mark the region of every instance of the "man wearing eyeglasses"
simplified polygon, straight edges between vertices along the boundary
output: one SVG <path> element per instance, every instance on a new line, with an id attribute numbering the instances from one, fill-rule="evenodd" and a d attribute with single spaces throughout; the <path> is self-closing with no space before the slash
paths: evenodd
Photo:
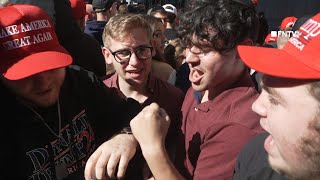
<path id="1" fill-rule="evenodd" d="M 151 44 L 152 38 L 152 31 L 150 26 L 144 19 L 142 15 L 132 15 L 117 15 L 110 19 L 104 30 L 103 37 L 104 46 L 102 51 L 104 55 L 107 64 L 113 64 L 116 71 L 116 73 L 108 79 L 104 80 L 104 83 L 108 86 L 119 90 L 119 95 L 127 98 L 131 97 L 140 103 L 143 107 L 155 102 L 168 113 L 172 121 L 166 140 L 166 149 L 172 161 L 175 153 L 175 146 L 180 128 L 181 115 L 181 111 L 180 111 L 184 96 L 182 91 L 166 82 L 159 79 L 152 74 L 151 69 L 151 60 L 154 50 Z M 141 163 L 134 163 L 134 166 L 130 166 L 126 175 L 127 179 L 138 179 L 138 177 L 128 177 L 132 168 L 139 169 L 134 173 L 141 172 L 143 168 L 136 164 L 145 164 Z M 97 178 L 100 179 L 105 173 L 98 168 L 95 172 Z M 109 169 L 115 168 L 117 164 L 116 162 L 112 168 L 110 168 L 110 161 L 114 160 L 111 157 L 108 163 L 108 174 L 110 174 Z M 147 178 L 151 176 L 150 170 L 145 171 L 143 176 Z M 120 160 L 119 168 L 122 164 L 123 160 Z M 95 157 L 99 152 L 93 154 L 93 157 Z M 94 167 L 87 167 L 87 169 L 94 169 Z M 142 155 L 141 157 L 137 162 L 142 161 Z"/>

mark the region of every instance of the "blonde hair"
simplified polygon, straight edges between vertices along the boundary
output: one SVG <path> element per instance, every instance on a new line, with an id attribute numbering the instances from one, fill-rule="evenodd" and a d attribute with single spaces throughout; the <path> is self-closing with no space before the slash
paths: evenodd
<path id="1" fill-rule="evenodd" d="M 133 29 L 140 28 L 145 29 L 147 37 L 151 42 L 152 38 L 152 30 L 149 24 L 143 17 L 143 15 L 139 14 L 122 14 L 112 17 L 106 25 L 102 36 L 103 42 L 105 47 L 109 47 L 110 45 L 110 40 L 112 39 L 122 41 Z"/>
<path id="2" fill-rule="evenodd" d="M 128 8 L 127 4 L 122 4 L 119 6 L 118 13 L 121 14 L 127 14 L 128 12 Z"/>

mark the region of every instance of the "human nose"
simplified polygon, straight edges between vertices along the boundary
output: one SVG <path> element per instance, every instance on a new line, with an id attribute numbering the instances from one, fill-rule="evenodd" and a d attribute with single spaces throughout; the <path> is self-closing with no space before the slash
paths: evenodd
<path id="1" fill-rule="evenodd" d="M 199 59 L 197 55 L 193 53 L 191 49 L 194 47 L 190 47 L 192 48 L 187 48 L 186 51 L 186 62 L 189 63 L 194 63 L 199 61 Z"/>
<path id="2" fill-rule="evenodd" d="M 259 115 L 263 117 L 266 117 L 267 115 L 267 109 L 265 103 L 264 97 L 263 93 L 262 95 L 263 91 L 259 96 L 254 102 L 252 105 L 252 110 L 258 114 Z"/>
<path id="3" fill-rule="evenodd" d="M 267 121 L 267 109 L 266 104 L 264 99 L 264 95 L 263 93 L 262 95 L 263 91 L 258 98 L 252 105 L 252 110 L 258 114 L 260 116 L 261 116 L 260 120 L 260 124 L 263 129 L 267 131 L 269 130 L 269 127 Z"/>
<path id="4" fill-rule="evenodd" d="M 135 52 L 132 52 L 131 57 L 130 55 L 129 63 L 131 66 L 135 66 L 140 63 L 140 61 Z"/>

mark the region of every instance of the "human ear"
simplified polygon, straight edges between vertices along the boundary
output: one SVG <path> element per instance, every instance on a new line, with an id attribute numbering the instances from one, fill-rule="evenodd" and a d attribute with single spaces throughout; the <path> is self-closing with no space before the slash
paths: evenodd
<path id="1" fill-rule="evenodd" d="M 110 51 L 105 47 L 102 48 L 102 53 L 105 59 L 105 62 L 108 64 L 112 64 L 112 55 Z"/>

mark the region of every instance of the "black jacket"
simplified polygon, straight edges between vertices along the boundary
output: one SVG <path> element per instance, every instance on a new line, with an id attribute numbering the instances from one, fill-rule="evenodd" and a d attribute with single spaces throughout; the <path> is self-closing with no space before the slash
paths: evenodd
<path id="1" fill-rule="evenodd" d="M 74 20 L 72 16 L 72 12 L 70 2 L 65 0 L 54 0 L 55 4 L 55 8 L 56 14 L 55 18 L 56 20 L 56 24 L 55 28 L 60 44 L 69 52 L 73 59 L 73 64 L 77 65 L 87 70 L 94 72 L 97 76 L 101 77 L 106 75 L 106 64 L 101 50 L 101 46 L 95 39 L 84 33 L 80 29 Z"/>
<path id="2" fill-rule="evenodd" d="M 15 96 L 8 91 L 1 83 L 0 86 L 0 96 L 2 107 L 0 111 L 2 124 L 0 134 L 2 138 L 0 155 L 0 179 L 56 179 L 55 174 L 55 165 L 62 163 L 67 165 L 67 179 L 84 179 L 84 169 L 86 161 L 94 150 L 103 142 L 125 126 L 128 126 L 129 121 L 141 110 L 140 104 L 132 99 L 121 99 L 114 90 L 108 88 L 91 72 L 84 71 L 77 66 L 67 68 L 66 78 L 61 89 L 60 97 L 61 121 L 60 138 L 54 135 L 34 111 L 40 114 L 40 115 L 53 131 L 58 135 L 59 121 L 57 110 L 57 105 L 47 108 L 40 108 L 32 110 L 18 101 Z M 13 171 L 17 173 L 10 173 L 8 173 Z"/>

